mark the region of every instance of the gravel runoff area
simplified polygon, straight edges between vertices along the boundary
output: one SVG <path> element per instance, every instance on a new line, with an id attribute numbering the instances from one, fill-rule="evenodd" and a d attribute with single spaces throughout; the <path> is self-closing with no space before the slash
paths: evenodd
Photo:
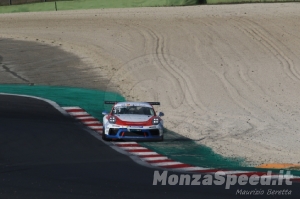
<path id="1" fill-rule="evenodd" d="M 0 64 L 0 83 L 31 83 L 49 85 L 80 86 L 118 91 L 129 100 L 148 101 L 160 101 L 162 105 L 157 110 L 165 112 L 165 126 L 169 129 L 194 140 L 211 148 L 216 152 L 227 157 L 244 157 L 248 164 L 256 166 L 265 163 L 299 163 L 300 151 L 300 104 L 299 100 L 300 86 L 300 4 L 296 3 L 267 4 L 209 5 L 186 7 L 115 9 L 3 14 L 0 15 L 0 41 L 9 38 L 39 45 L 44 45 L 64 52 L 77 58 L 76 64 L 65 65 L 63 60 L 54 66 L 42 64 L 47 58 L 36 59 L 36 67 L 30 70 L 26 64 L 17 64 L 5 56 Z M 27 51 L 27 57 L 44 55 L 38 51 Z M 59 56 L 60 52 L 55 54 L 47 53 L 48 61 Z M 10 51 L 18 55 L 25 52 L 11 47 Z"/>

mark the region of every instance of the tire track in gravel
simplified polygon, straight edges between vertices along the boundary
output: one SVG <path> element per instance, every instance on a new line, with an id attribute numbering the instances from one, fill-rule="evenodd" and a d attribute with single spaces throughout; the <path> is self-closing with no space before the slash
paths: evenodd
<path id="1" fill-rule="evenodd" d="M 242 67 L 232 67 L 232 69 L 236 72 L 236 76 L 240 79 L 242 83 L 246 85 L 247 86 L 243 86 L 243 88 L 247 87 L 249 91 L 249 92 L 253 91 L 261 97 L 261 98 L 266 100 L 270 104 L 274 107 L 278 104 L 280 103 L 276 101 L 264 91 L 264 89 L 257 84 L 247 75 L 250 72 L 242 72 Z M 234 52 L 234 54 L 239 55 L 237 56 L 245 62 L 242 62 L 247 64 L 248 60 L 244 59 L 242 54 L 238 51 L 236 51 L 231 47 L 230 43 L 227 43 L 228 48 L 230 48 L 230 51 Z M 237 21 L 239 20 L 235 20 L 228 28 L 228 29 L 232 29 L 231 25 L 232 26 L 236 27 L 244 33 L 244 31 L 240 28 L 238 27 L 242 27 L 244 26 Z M 262 109 L 261 107 L 258 107 L 259 105 L 248 97 L 243 97 L 243 99 L 247 101 L 257 108 Z M 218 32 L 215 32 L 214 35 L 217 35 L 221 41 L 222 40 L 225 44 L 226 43 L 226 39 L 222 39 Z M 219 54 L 220 57 L 223 57 L 223 60 L 225 60 L 227 56 L 223 56 Z M 232 87 L 235 87 L 234 83 L 233 85 L 232 83 Z M 215 51 L 218 53 L 217 48 Z M 224 78 L 226 78 L 226 75 L 224 75 Z M 231 84 L 229 80 L 228 79 L 229 84 Z M 238 94 L 238 88 L 236 88 Z M 265 113 L 268 110 L 264 110 Z M 245 67 L 243 68 L 249 68 L 247 67 L 243 66 Z M 216 71 L 213 72 L 217 73 Z M 238 95 L 242 96 L 241 94 Z M 206 36 L 209 37 L 209 35 Z"/>
<path id="2" fill-rule="evenodd" d="M 148 29 L 148 33 L 157 41 L 155 50 L 157 57 L 160 62 L 161 65 L 166 72 L 165 74 L 167 75 L 171 75 L 173 80 L 174 79 L 175 79 L 177 84 L 180 86 L 180 91 L 183 95 L 183 98 L 181 102 L 186 101 L 188 106 L 192 108 L 198 107 L 199 108 L 201 112 L 207 111 L 206 107 L 200 102 L 195 100 L 196 96 L 194 96 L 192 89 L 191 91 L 192 85 L 191 87 L 191 82 L 187 81 L 189 80 L 189 76 L 185 73 L 184 68 L 184 66 L 176 66 L 176 65 L 172 63 L 172 58 L 169 56 L 171 56 L 167 47 L 166 40 L 164 37 L 164 35 L 154 31 L 155 30 Z M 172 108 L 175 108 L 174 104 Z"/>
<path id="3" fill-rule="evenodd" d="M 248 74 L 249 74 L 249 70 L 251 69 L 251 64 L 248 64 L 246 63 L 250 61 L 246 59 L 245 60 L 243 54 L 238 51 L 234 51 L 234 53 L 238 55 L 238 57 L 248 66 L 239 67 L 241 66 L 239 66 L 233 69 L 237 69 L 237 74 L 238 76 L 241 80 L 248 88 L 249 92 L 254 91 L 260 98 L 265 100 L 274 107 L 279 104 L 279 102 L 268 94 L 264 89 L 263 87 L 262 87 L 250 78 Z M 241 31 L 241 33 L 245 34 L 245 32 L 243 28 L 240 28 L 244 26 L 243 23 L 239 23 L 239 20 L 234 20 L 230 25 L 239 28 L 237 29 Z M 232 51 L 235 49 L 231 48 L 230 44 L 228 42 L 228 45 Z M 246 68 L 246 72 L 243 72 L 243 68 Z M 248 99 L 250 100 L 249 96 Z M 238 41 L 239 42 L 241 43 L 242 42 Z"/>
<path id="4" fill-rule="evenodd" d="M 256 113 L 258 110 L 260 116 L 264 121 L 266 118 L 269 123 L 278 124 L 276 125 L 280 124 L 283 126 L 288 126 L 288 128 L 292 130 L 292 124 L 290 128 L 288 124 L 286 123 L 290 121 L 283 117 L 277 118 L 279 117 L 272 117 L 280 112 L 283 115 L 287 114 L 286 113 L 281 106 L 281 102 L 277 100 L 276 96 L 275 98 L 268 94 L 267 90 L 263 90 L 265 89 L 259 85 L 254 81 L 247 75 L 249 73 L 246 73 L 246 76 L 240 75 L 239 75 L 244 82 L 244 83 L 249 85 L 249 87 L 253 88 L 256 97 L 252 99 L 251 95 L 246 98 L 250 101 L 254 103 L 257 108 Z M 241 27 L 245 27 L 245 24 L 243 22 L 239 24 L 238 21 L 240 20 L 235 20 L 231 23 L 237 25 L 238 23 L 237 27 L 241 30 Z M 240 56 L 238 57 L 242 57 L 244 56 L 237 51 L 234 52 Z M 250 62 L 246 60 L 244 63 Z M 244 33 L 245 35 L 245 31 L 242 31 Z M 246 27 L 249 27 L 248 24 Z M 240 73 L 238 74 L 242 74 L 244 73 Z M 251 35 L 250 38 L 252 38 Z M 236 37 L 239 38 L 241 37 Z"/>
<path id="5" fill-rule="evenodd" d="M 276 39 L 272 33 L 265 27 L 261 25 L 253 20 L 249 19 L 246 19 L 248 22 L 253 24 L 253 27 L 258 27 L 255 29 L 260 30 L 261 34 L 264 34 L 266 39 L 271 38 L 273 39 L 273 41 L 269 39 L 272 45 L 273 46 L 277 48 L 277 49 L 283 57 L 289 64 L 291 72 L 295 75 L 297 79 L 300 79 L 300 73 L 295 66 L 294 62 L 286 55 L 287 54 L 282 52 L 288 52 L 289 55 L 294 55 L 295 57 L 299 57 L 297 53 L 296 55 L 295 52 L 290 49 L 285 43 L 283 43 L 281 39 Z M 286 32 L 283 32 L 293 36 L 293 39 L 295 39 L 299 42 L 300 37 L 290 33 Z M 280 45 L 275 45 L 278 43 Z"/>
<path id="6" fill-rule="evenodd" d="M 191 95 L 190 99 L 193 99 L 193 103 L 196 105 L 200 103 L 201 103 L 201 111 L 211 118 L 210 122 L 202 120 L 200 122 L 199 118 L 197 121 L 193 122 L 199 127 L 201 126 L 202 128 L 207 130 L 207 132 L 201 131 L 201 135 L 206 136 L 207 139 L 214 140 L 213 136 L 214 137 L 220 135 L 211 135 L 209 130 L 206 129 L 212 129 L 209 126 L 213 125 L 214 126 L 217 121 L 222 121 L 222 118 L 230 118 L 234 120 L 236 120 L 236 118 L 231 115 L 221 113 L 217 113 L 211 110 L 199 101 L 198 99 L 197 103 L 195 99 L 196 97 L 194 95 L 190 94 Z M 177 29 L 178 32 L 183 32 L 187 35 L 191 34 L 191 30 L 187 28 L 183 28 L 179 26 Z M 190 79 L 188 75 L 184 76 L 186 77 L 182 77 L 188 82 L 189 87 L 187 88 L 193 88 L 190 83 L 189 80 Z M 211 73 L 218 77 L 218 79 L 222 82 L 222 77 L 220 77 L 216 71 L 214 71 L 210 70 Z M 250 126 L 245 132 L 249 132 L 256 127 L 253 125 L 248 122 Z M 224 134 L 221 136 L 217 138 L 224 138 L 228 136 L 230 132 L 229 132 L 224 135 Z M 197 44 L 193 46 L 197 49 L 194 51 L 199 53 L 199 49 L 197 45 Z M 222 86 L 227 85 L 224 83 L 222 83 Z M 188 93 L 197 93 L 191 91 Z M 225 79 L 225 81 L 230 83 L 229 81 Z M 197 37 L 198 41 L 200 40 Z M 240 134 L 244 133 L 244 132 L 240 133 Z M 205 25 L 207 26 L 211 25 L 209 24 L 210 25 Z M 167 54 L 168 56 L 168 53 L 164 53 Z M 200 59 L 203 60 L 205 59 Z"/>
<path id="7" fill-rule="evenodd" d="M 246 76 L 242 75 L 243 78 L 247 84 L 255 89 L 255 91 L 260 97 L 268 102 L 268 107 L 260 108 L 266 112 L 271 112 L 275 109 L 282 114 L 286 113 L 285 112 L 281 106 L 281 102 L 279 101 L 275 98 L 269 95 L 267 91 L 254 81 L 247 75 Z M 237 20 L 234 20 L 233 24 L 237 24 L 238 30 L 240 31 L 247 36 L 252 39 L 254 38 L 257 42 L 259 46 L 260 45 L 266 50 L 276 57 L 276 55 L 273 51 L 273 45 L 265 45 L 261 44 L 261 41 L 265 39 L 269 40 L 271 40 L 266 38 L 271 38 L 271 35 L 267 36 L 265 35 L 261 37 L 259 36 L 261 31 L 259 31 L 256 27 L 255 34 L 251 31 L 254 24 L 250 25 L 244 20 L 249 21 L 248 19 L 241 19 Z M 273 118 L 271 113 L 269 113 L 270 119 L 271 117 L 274 122 L 280 123 L 285 126 L 284 121 L 280 120 L 277 120 Z M 298 82 L 298 78 L 295 74 L 293 80 L 296 78 L 297 83 Z M 243 24 L 248 24 L 246 27 L 248 28 L 243 28 L 246 26 Z M 260 29 L 262 27 L 258 26 L 256 26 Z M 281 64 L 285 62 L 280 61 Z M 288 68 L 288 66 L 287 65 L 284 67 Z M 250 27 L 251 30 L 248 30 L 249 28 Z M 285 59 L 286 56 L 282 58 Z M 294 74 L 292 71 L 290 73 Z M 286 63 L 288 63 L 288 61 L 286 61 Z M 276 49 L 278 49 L 277 46 Z"/>
<path id="8" fill-rule="evenodd" d="M 169 65 L 168 60 L 164 57 L 165 39 L 163 36 L 144 26 L 140 25 L 140 27 L 142 27 L 140 31 L 144 38 L 145 44 L 145 49 L 151 49 L 151 54 L 149 55 L 154 63 L 157 59 L 158 63 L 155 65 L 160 69 L 159 72 L 160 74 L 162 71 L 164 77 L 170 77 L 165 79 L 170 80 L 172 85 L 177 89 L 179 89 L 178 94 L 176 94 L 175 99 L 177 98 L 177 99 L 181 97 L 179 96 L 183 96 L 183 100 L 181 98 L 179 103 L 177 103 L 169 97 L 169 101 L 171 106 L 175 109 L 176 108 L 182 104 L 185 95 L 184 93 L 184 89 L 186 86 L 171 73 L 170 72 L 166 67 L 166 65 Z"/>
<path id="9" fill-rule="evenodd" d="M 271 109 L 269 105 L 265 107 L 263 106 L 259 106 L 261 103 L 250 96 L 246 97 L 247 95 L 243 97 L 242 93 L 239 92 L 238 84 L 231 83 L 228 75 L 233 68 L 226 64 L 226 56 L 224 56 L 219 52 L 223 52 L 219 49 L 215 49 L 213 45 L 211 47 L 213 51 L 216 56 L 221 58 L 222 62 L 225 62 L 224 66 L 226 66 L 228 72 L 217 72 L 220 71 L 211 67 L 207 67 L 212 73 L 216 75 L 225 87 L 229 93 L 229 96 L 231 96 L 231 99 L 238 102 L 241 107 L 249 107 L 248 111 L 253 109 L 253 112 L 259 117 L 256 117 L 257 121 L 253 122 L 247 124 L 251 126 L 249 129 L 240 133 L 234 134 L 232 131 L 228 134 L 222 135 L 218 135 L 217 138 L 218 139 L 210 138 L 211 142 L 215 140 L 217 141 L 221 140 L 229 145 L 232 144 L 239 145 L 241 140 L 239 142 L 239 137 L 245 139 L 244 135 L 248 134 L 257 133 L 268 126 L 261 126 L 264 125 L 261 119 L 265 119 L 265 116 L 268 116 L 275 124 L 276 122 L 281 123 L 281 126 L 286 126 L 285 121 L 279 121 L 272 117 L 270 113 Z M 280 152 L 282 148 L 272 145 L 272 141 L 265 142 L 261 142 L 261 140 L 254 139 L 250 137 L 251 142 L 259 144 L 256 149 L 271 150 L 276 151 L 277 148 Z M 213 41 L 212 35 L 217 37 L 217 41 L 227 42 L 226 38 L 222 38 L 222 34 L 211 29 L 208 34 L 204 33 L 201 37 L 208 38 Z M 237 72 L 239 77 L 247 86 L 249 90 L 253 86 L 252 81 L 246 81 L 240 74 L 240 70 Z M 195 46 L 195 50 L 197 50 L 200 56 L 202 52 L 199 51 L 201 44 L 200 38 L 197 38 Z M 228 51 L 232 52 L 241 56 L 240 54 L 231 47 L 230 43 L 227 43 Z M 247 143 L 241 142 L 245 144 L 241 146 L 246 150 L 244 151 L 254 151 L 253 145 L 252 147 L 243 146 Z M 266 95 L 263 89 L 260 89 L 259 96 L 265 97 Z M 270 100 L 273 104 L 274 106 L 277 102 Z M 235 73 L 232 77 L 236 78 L 237 76 Z M 253 114 L 251 114 L 251 122 L 252 118 Z M 208 142 L 208 146 L 212 145 Z M 246 86 L 241 87 L 246 89 Z M 269 95 L 268 97 L 270 99 L 272 98 Z M 248 106 L 252 104 L 254 106 Z M 206 60 L 205 58 L 201 60 Z"/>
<path id="10" fill-rule="evenodd" d="M 239 71 L 240 76 L 243 80 L 248 86 L 251 89 L 249 90 L 254 90 L 257 92 L 259 92 L 260 96 L 263 96 L 268 98 L 268 101 L 271 101 L 275 99 L 270 96 L 269 96 L 263 87 L 259 85 L 256 81 L 252 80 L 248 73 L 250 73 L 248 68 L 247 67 L 247 71 L 243 73 L 244 72 Z M 236 20 L 233 20 L 232 25 L 238 29 L 241 33 L 248 36 L 248 38 L 253 38 L 248 32 L 248 31 L 244 30 L 247 28 L 243 28 L 243 23 L 240 23 L 240 19 Z M 238 53 L 241 58 L 243 58 L 243 54 L 236 52 L 237 53 Z M 260 40 L 256 40 L 258 44 L 259 42 L 260 44 Z M 278 102 L 274 102 L 277 104 L 278 104 Z"/>
<path id="11" fill-rule="evenodd" d="M 195 97 L 191 94 L 193 93 L 195 93 L 190 90 L 190 88 L 194 88 L 188 83 L 187 83 L 189 78 L 188 75 L 184 76 L 181 75 L 181 77 L 186 83 L 188 91 L 189 97 L 186 99 L 192 99 L 192 101 L 188 104 L 191 104 L 191 102 L 195 105 L 199 107 L 198 103 L 195 102 Z M 203 112 L 205 112 L 205 114 L 210 116 L 211 118 L 215 118 L 216 116 L 215 112 L 213 112 L 206 107 L 202 104 L 201 103 L 200 110 Z M 252 124 L 248 121 L 247 122 L 247 123 L 249 126 L 250 127 L 246 130 L 235 135 L 236 136 L 237 136 L 241 135 L 245 133 L 250 133 L 256 130 L 256 125 Z M 202 132 L 201 134 L 209 137 L 205 137 L 208 138 L 212 140 L 225 138 L 233 135 L 228 135 L 228 134 L 220 136 L 215 136 L 215 135 L 211 137 L 209 134 L 211 133 L 204 134 L 202 130 Z M 223 116 L 227 118 L 231 118 L 235 120 L 236 118 L 231 115 L 225 115 L 221 113 L 221 114 L 218 113 L 219 116 Z M 164 52 L 166 51 L 162 50 L 162 56 L 164 56 L 164 63 L 168 63 L 165 55 L 167 55 L 169 54 Z M 203 126 L 203 121 L 200 122 L 194 122 L 199 126 L 197 127 Z M 225 81 L 229 83 L 231 87 L 235 87 L 228 81 L 230 80 L 225 79 Z M 215 74 L 218 72 L 214 71 L 212 72 Z M 221 80 L 223 78 L 219 76 Z M 169 64 L 168 66 L 172 68 Z M 180 74 L 185 74 L 184 72 Z M 224 76 L 226 79 L 225 73 Z M 192 107 L 195 108 L 195 106 Z M 209 123 L 208 126 L 210 126 Z M 237 92 L 238 94 L 238 89 Z"/>
<path id="12" fill-rule="evenodd" d="M 265 29 L 254 22 L 246 19 L 240 19 L 246 24 L 248 24 L 248 29 L 244 29 L 247 33 L 258 41 L 260 41 L 259 43 L 267 50 L 271 53 L 273 54 L 274 58 L 276 58 L 282 66 L 284 70 L 284 71 L 289 77 L 295 81 L 299 82 L 300 78 L 300 76 L 295 69 L 295 67 L 293 61 L 286 55 L 285 55 L 284 51 L 279 48 L 281 48 L 272 41 L 272 37 Z M 282 43 L 280 45 L 284 46 Z"/>
<path id="13" fill-rule="evenodd" d="M 212 67 L 205 67 L 213 74 L 217 77 L 228 94 L 228 97 L 237 105 L 242 109 L 246 111 L 249 115 L 252 115 L 252 110 L 257 108 L 257 106 L 252 102 L 241 94 L 239 90 L 234 84 L 229 81 L 227 69 L 222 71 L 221 73 Z M 223 60 L 222 68 L 230 68 L 229 64 L 226 63 L 226 56 L 223 55 L 219 49 L 217 49 L 213 46 L 211 46 L 214 52 L 214 56 L 218 57 Z M 199 51 L 199 46 L 203 46 L 201 44 L 200 38 L 196 37 L 195 46 L 195 50 L 198 55 L 201 55 L 202 52 Z M 221 38 L 221 37 L 218 32 L 217 32 L 210 28 L 210 24 L 207 24 L 207 27 L 211 30 L 208 32 L 214 32 L 213 36 L 218 36 L 219 40 L 223 40 L 225 43 L 225 40 Z M 213 34 L 209 34 L 205 32 L 203 36 L 207 38 L 212 41 L 213 39 L 211 35 Z M 253 115 L 253 117 L 257 119 L 257 121 L 261 122 L 260 118 L 257 117 Z M 234 52 L 234 49 L 230 47 L 230 45 L 227 46 Z M 206 62 L 205 66 L 208 66 L 208 63 L 203 59 L 204 62 Z"/>
<path id="14" fill-rule="evenodd" d="M 249 84 L 245 77 L 244 78 L 242 74 L 241 67 L 235 68 L 226 63 L 226 56 L 222 54 L 220 50 L 215 48 L 212 46 L 215 55 L 221 59 L 223 63 L 223 67 L 224 71 L 220 73 L 220 72 L 212 67 L 207 67 L 208 63 L 207 62 L 204 64 L 209 71 L 217 77 L 226 91 L 231 100 L 241 108 L 247 112 L 249 116 L 245 116 L 244 120 L 251 117 L 251 123 L 249 119 L 247 121 L 247 125 L 249 125 L 249 128 L 243 131 L 234 133 L 229 132 L 224 135 L 218 135 L 216 139 L 222 139 L 230 137 L 238 138 L 239 137 L 244 137 L 245 134 L 250 134 L 257 131 L 259 125 L 263 123 L 262 118 L 257 116 L 265 113 L 265 111 L 262 111 L 260 107 L 250 98 L 243 95 L 237 86 L 238 85 L 230 81 L 229 76 L 230 71 L 233 71 L 234 79 L 239 79 L 237 80 L 242 84 L 247 85 L 242 88 L 248 88 L 247 94 L 253 90 L 253 85 Z M 202 21 L 203 24 L 210 29 L 208 35 L 206 32 L 202 33 L 201 37 L 205 38 L 209 38 L 210 42 L 214 41 L 211 35 L 218 36 L 218 41 L 222 41 L 229 47 L 229 51 L 231 51 L 238 55 L 238 57 L 241 57 L 240 53 L 234 50 L 231 46 L 219 33 L 214 31 L 209 27 L 213 25 Z M 200 50 L 199 46 L 203 46 L 200 40 L 200 38 L 196 37 L 195 48 L 195 52 L 199 55 L 203 54 Z M 219 116 L 225 117 L 233 121 L 237 119 L 236 117 L 230 114 L 222 113 L 218 113 Z M 214 119 L 218 120 L 216 116 L 214 114 Z M 206 59 L 199 58 L 205 62 Z M 213 141 L 215 138 L 209 138 Z"/>
<path id="15" fill-rule="evenodd" d="M 184 89 L 186 87 L 185 82 L 182 81 L 182 79 L 177 79 L 176 74 L 175 74 L 170 70 L 168 69 L 170 65 L 169 64 L 164 55 L 166 46 L 165 48 L 165 38 L 157 32 L 154 31 L 150 29 L 147 30 L 145 27 L 145 29 L 152 37 L 156 42 L 155 49 L 155 54 L 154 54 L 159 62 L 160 68 L 163 70 L 165 75 L 170 76 L 170 78 L 173 83 L 174 87 L 181 89 L 178 91 L 179 95 L 174 98 L 176 99 L 180 97 L 180 92 L 184 98 L 180 99 L 180 102 L 176 104 L 177 103 L 172 100 L 170 100 L 171 105 L 174 109 L 181 105 L 182 104 L 185 98 L 185 94 Z"/>
<path id="16" fill-rule="evenodd" d="M 182 106 L 183 104 L 195 112 L 191 114 L 207 113 L 208 110 L 206 108 L 201 102 L 195 100 L 195 96 L 192 90 L 189 89 L 194 88 L 189 81 L 189 77 L 184 71 L 186 66 L 183 60 L 180 59 L 171 55 L 167 46 L 170 45 L 170 41 L 168 41 L 168 37 L 165 37 L 164 32 L 162 33 L 144 26 L 140 25 L 139 32 L 143 35 L 145 43 L 145 49 L 150 49 L 151 54 L 149 55 L 154 62 L 158 70 L 157 78 L 167 79 L 172 82 L 173 85 L 176 85 L 177 94 L 175 93 L 166 96 L 168 99 L 168 103 L 172 108 L 174 110 Z M 193 118 L 186 118 L 185 123 L 198 129 L 202 131 L 203 129 L 199 129 L 200 126 L 202 126 L 196 119 L 196 122 Z M 181 122 L 183 118 L 176 116 L 172 116 L 175 117 L 177 122 L 172 123 L 174 128 L 178 130 L 177 127 L 183 125 L 182 128 L 188 131 L 189 128 Z M 171 97 L 175 98 L 178 97 L 182 97 L 179 101 L 172 102 Z M 178 92 L 178 88 L 180 89 Z M 198 138 L 195 140 L 199 140 Z"/>

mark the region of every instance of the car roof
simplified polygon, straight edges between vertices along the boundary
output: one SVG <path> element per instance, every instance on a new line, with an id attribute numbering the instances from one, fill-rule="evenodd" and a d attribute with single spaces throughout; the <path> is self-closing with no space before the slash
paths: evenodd
<path id="1" fill-rule="evenodd" d="M 152 105 L 148 104 L 150 103 L 145 102 L 120 102 L 116 103 L 114 107 L 120 107 L 133 106 L 137 106 L 148 107 L 152 108 Z"/>

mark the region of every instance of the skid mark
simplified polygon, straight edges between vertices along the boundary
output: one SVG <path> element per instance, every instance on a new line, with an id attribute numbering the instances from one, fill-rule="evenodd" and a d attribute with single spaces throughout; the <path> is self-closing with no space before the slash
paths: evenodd
<path id="1" fill-rule="evenodd" d="M 31 82 L 17 73 L 13 71 L 7 66 L 3 64 L 0 64 L 0 65 L 4 70 L 6 72 L 19 79 L 26 83 L 30 83 Z"/>

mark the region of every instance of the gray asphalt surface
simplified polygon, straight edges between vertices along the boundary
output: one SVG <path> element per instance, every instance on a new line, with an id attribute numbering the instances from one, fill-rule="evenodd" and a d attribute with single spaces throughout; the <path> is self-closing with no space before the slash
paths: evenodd
<path id="1" fill-rule="evenodd" d="M 0 39 L 0 84 L 34 84 L 41 85 L 64 86 L 91 88 L 106 90 L 106 85 L 108 81 L 104 76 L 94 74 L 95 68 L 87 65 L 81 62 L 79 58 L 73 54 L 63 51 L 58 47 L 46 45 L 41 42 L 37 42 L 19 41 L 11 39 Z"/>
<path id="2" fill-rule="evenodd" d="M 173 186 L 153 185 L 153 176 L 155 169 L 147 168 L 136 163 L 126 156 L 117 152 L 88 133 L 83 126 L 72 118 L 64 115 L 47 103 L 40 100 L 30 98 L 5 95 L 0 95 L 0 194 L 0 198 L 156 198 L 226 198 L 245 197 L 236 195 L 237 189 L 245 189 L 252 190 L 269 189 L 280 190 L 286 188 L 293 191 L 292 197 L 299 197 L 299 183 L 291 186 L 274 186 L 270 187 L 258 186 L 233 186 L 228 191 L 222 186 L 207 186 L 203 185 L 195 186 Z"/>
<path id="3" fill-rule="evenodd" d="M 155 170 L 139 165 L 126 156 L 117 152 L 88 133 L 82 124 L 69 117 L 62 114 L 46 102 L 30 98 L 5 95 L 0 95 L 0 199 L 17 198 L 39 199 L 56 198 L 176 198 L 244 198 L 245 196 L 236 195 L 237 189 L 252 190 L 263 190 L 267 193 L 267 189 L 278 190 L 287 189 L 292 191 L 292 196 L 270 196 L 274 198 L 300 198 L 300 184 L 294 184 L 290 186 L 252 186 L 248 184 L 244 186 L 233 186 L 227 191 L 223 185 L 217 186 L 207 186 L 203 185 L 191 186 L 152 186 L 153 176 Z M 82 63 L 73 55 L 64 52 L 57 48 L 30 42 L 22 42 L 14 40 L 2 40 L 0 42 L 0 83 L 12 83 L 75 86 L 92 88 L 92 84 L 86 85 L 84 80 L 91 77 L 91 73 L 85 72 L 79 67 Z M 107 80 L 103 79 L 102 83 L 98 81 L 94 86 L 98 88 Z M 250 198 L 256 198 L 259 196 L 250 196 Z M 261 197 L 266 198 L 266 193 Z"/>
<path id="4" fill-rule="evenodd" d="M 197 196 L 199 189 L 198 187 L 178 187 L 152 186 L 152 178 L 154 170 L 139 165 L 134 162 L 128 157 L 115 151 L 83 130 L 82 126 L 71 118 L 63 116 L 62 114 L 45 102 L 39 100 L 23 97 L 19 97 L 0 95 L 0 124 L 1 128 L 0 137 L 1 160 L 0 175 L 0 198 L 7 198 L 88 198 L 151 198 L 163 195 L 171 198 L 175 198 L 187 196 Z"/>

